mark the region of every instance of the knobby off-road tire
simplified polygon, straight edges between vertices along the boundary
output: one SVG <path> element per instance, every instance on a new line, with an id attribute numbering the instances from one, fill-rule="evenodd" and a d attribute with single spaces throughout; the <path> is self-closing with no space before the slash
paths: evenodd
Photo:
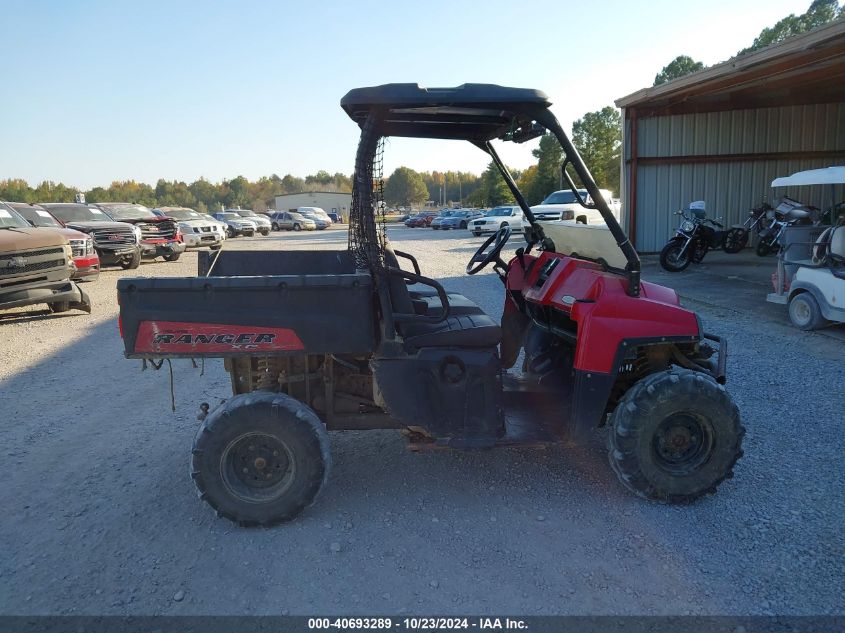
<path id="1" fill-rule="evenodd" d="M 201 498 L 215 509 L 218 516 L 226 518 L 242 526 L 269 526 L 290 520 L 312 504 L 328 477 L 331 463 L 329 438 L 324 426 L 312 409 L 287 395 L 263 392 L 235 396 L 208 416 L 197 433 L 192 451 L 191 474 Z"/>
<path id="2" fill-rule="evenodd" d="M 647 376 L 630 388 L 613 412 L 608 436 L 609 463 L 622 484 L 639 496 L 664 503 L 683 504 L 715 491 L 721 482 L 733 476 L 733 467 L 742 454 L 741 444 L 745 431 L 741 424 L 738 409 L 723 386 L 704 374 L 681 368 L 674 368 Z"/>

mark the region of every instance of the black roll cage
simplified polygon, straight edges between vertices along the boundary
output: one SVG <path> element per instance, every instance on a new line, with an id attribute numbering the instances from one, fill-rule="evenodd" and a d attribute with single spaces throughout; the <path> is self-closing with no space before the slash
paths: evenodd
<path id="1" fill-rule="evenodd" d="M 579 204 L 585 208 L 598 210 L 627 261 L 625 270 L 614 270 L 628 278 L 627 294 L 636 297 L 640 295 L 641 267 L 639 256 L 600 192 L 588 168 L 556 118 L 548 108 L 550 104 L 544 94 L 534 91 L 476 84 L 466 84 L 454 89 L 424 89 L 412 84 L 391 84 L 386 86 L 353 90 L 342 99 L 341 105 L 362 129 L 353 181 L 353 208 L 350 247 L 359 251 L 370 266 L 383 267 L 383 257 L 376 254 L 373 247 L 378 248 L 374 217 L 372 167 L 380 138 L 388 136 L 405 136 L 469 141 L 490 156 L 530 224 L 529 247 L 538 243 L 543 250 L 554 251 L 554 243 L 545 233 L 491 142 L 493 138 L 523 142 L 539 136 L 546 130 L 556 137 L 563 151 L 562 175 Z M 594 203 L 589 204 L 581 196 L 568 170 L 570 164 Z"/>

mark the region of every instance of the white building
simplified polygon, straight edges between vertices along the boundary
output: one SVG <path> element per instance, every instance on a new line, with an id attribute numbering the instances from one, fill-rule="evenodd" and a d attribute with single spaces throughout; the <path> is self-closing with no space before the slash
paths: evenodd
<path id="1" fill-rule="evenodd" d="M 352 194 L 339 192 L 325 192 L 313 191 L 279 195 L 275 196 L 275 209 L 281 211 L 295 210 L 299 207 L 318 207 L 329 213 L 333 212 L 338 214 L 342 217 L 344 222 L 348 221 L 351 204 Z"/>

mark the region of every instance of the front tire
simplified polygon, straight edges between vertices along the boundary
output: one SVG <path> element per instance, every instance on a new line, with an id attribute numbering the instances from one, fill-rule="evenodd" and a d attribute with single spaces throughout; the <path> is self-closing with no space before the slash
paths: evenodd
<path id="1" fill-rule="evenodd" d="M 299 224 L 294 224 L 293 226 L 293 230 L 296 231 L 300 231 L 301 229 L 301 225 Z"/>
<path id="2" fill-rule="evenodd" d="M 802 330 L 809 331 L 818 329 L 824 326 L 826 321 L 821 312 L 820 306 L 813 295 L 806 291 L 795 295 L 789 302 L 788 310 L 791 323 L 796 327 Z"/>
<path id="3" fill-rule="evenodd" d="M 56 302 L 48 304 L 50 311 L 55 314 L 66 312 L 70 310 L 70 301 L 63 301 L 61 302 Z"/>
<path id="4" fill-rule="evenodd" d="M 273 223 L 272 226 L 272 230 L 275 231 L 280 231 L 281 229 L 281 228 L 277 223 Z"/>
<path id="5" fill-rule="evenodd" d="M 141 253 L 138 249 L 131 257 L 120 262 L 121 267 L 125 270 L 133 269 L 137 269 L 140 265 L 141 261 Z"/>
<path id="6" fill-rule="evenodd" d="M 755 250 L 756 254 L 760 257 L 765 257 L 769 255 L 774 251 L 774 247 L 773 243 L 770 239 L 762 238 L 758 243 Z"/>
<path id="7" fill-rule="evenodd" d="M 660 263 L 662 268 L 669 272 L 680 272 L 686 269 L 691 263 L 691 250 L 692 244 L 689 245 L 682 255 L 681 251 L 684 247 L 684 242 L 681 240 L 672 240 L 664 246 L 660 254 Z"/>
<path id="8" fill-rule="evenodd" d="M 481 231 L 473 231 L 473 235 L 476 237 L 480 237 L 482 235 Z"/>
<path id="9" fill-rule="evenodd" d="M 234 238 L 236 235 L 235 231 L 231 228 L 227 228 L 227 234 L 228 238 Z"/>
<path id="10" fill-rule="evenodd" d="M 181 253 L 172 253 L 164 256 L 164 260 L 168 262 L 177 262 L 181 255 Z"/>
<path id="11" fill-rule="evenodd" d="M 261 235 L 266 237 L 267 236 L 269 235 L 270 231 L 270 229 L 265 229 L 267 228 L 260 230 Z"/>
<path id="12" fill-rule="evenodd" d="M 235 396 L 208 416 L 197 433 L 192 451 L 191 474 L 201 498 L 214 508 L 219 516 L 244 526 L 269 526 L 291 520 L 313 503 L 328 477 L 331 463 L 329 437 L 321 421 L 310 407 L 284 394 L 258 392 Z"/>
<path id="13" fill-rule="evenodd" d="M 622 484 L 637 495 L 654 501 L 677 504 L 688 503 L 706 494 L 714 493 L 721 482 L 732 477 L 734 464 L 742 455 L 741 444 L 745 431 L 741 424 L 738 409 L 724 387 L 705 374 L 686 369 L 675 368 L 649 375 L 632 386 L 618 404 L 611 417 L 608 439 L 609 463 Z"/>

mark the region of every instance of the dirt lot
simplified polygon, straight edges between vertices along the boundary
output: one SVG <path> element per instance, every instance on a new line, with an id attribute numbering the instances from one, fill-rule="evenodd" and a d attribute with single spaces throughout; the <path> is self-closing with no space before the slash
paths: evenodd
<path id="1" fill-rule="evenodd" d="M 822 334 L 805 334 L 728 303 L 692 302 L 709 330 L 730 337 L 729 384 L 748 430 L 743 460 L 717 494 L 689 507 L 665 507 L 634 498 L 618 484 L 607 463 L 603 432 L 597 431 L 587 447 L 576 450 L 411 454 L 397 431 L 332 433 L 333 472 L 316 505 L 291 524 L 268 530 L 240 529 L 216 517 L 197 497 L 188 475 L 189 447 L 197 427 L 196 405 L 231 395 L 221 362 L 206 363 L 204 376 L 188 362 L 174 363 L 176 412 L 171 412 L 167 371 L 140 371 L 140 362 L 124 360 L 116 323 L 115 279 L 129 275 L 194 275 L 197 257 L 190 253 L 176 263 L 144 264 L 139 271 L 108 270 L 86 287 L 95 305 L 93 314 L 50 315 L 33 309 L 0 315 L 0 446 L 4 475 L 0 504 L 7 511 L 0 527 L 0 609 L 3 614 L 261 614 L 352 613 L 709 614 L 824 614 L 845 612 L 845 465 L 842 424 L 845 409 L 843 343 Z M 493 316 L 501 311 L 501 286 L 492 273 L 466 278 L 463 267 L 479 241 L 460 232 L 400 229 L 391 230 L 395 245 L 418 256 L 424 273 L 475 299 Z M 346 232 L 339 229 L 313 234 L 286 234 L 231 242 L 237 248 L 344 248 Z"/>

